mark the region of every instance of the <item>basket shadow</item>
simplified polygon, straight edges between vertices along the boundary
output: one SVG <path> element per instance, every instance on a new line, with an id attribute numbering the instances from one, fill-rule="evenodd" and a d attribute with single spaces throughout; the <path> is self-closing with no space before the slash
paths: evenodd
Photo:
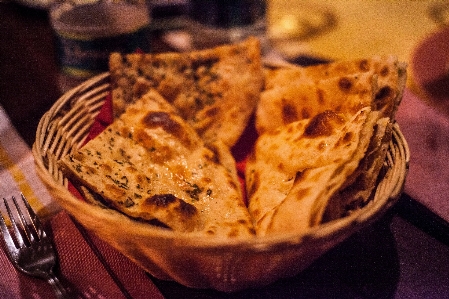
<path id="1" fill-rule="evenodd" d="M 318 259 L 309 267 L 294 277 L 283 279 L 261 288 L 246 290 L 234 293 L 224 293 L 212 290 L 199 290 L 188 288 L 174 282 L 169 282 L 151 278 L 162 293 L 167 299 L 174 298 L 246 298 L 393 298 L 400 277 L 400 268 L 395 239 L 390 229 L 390 224 L 392 217 L 391 212 L 373 224 L 363 229 L 329 251 Z"/>

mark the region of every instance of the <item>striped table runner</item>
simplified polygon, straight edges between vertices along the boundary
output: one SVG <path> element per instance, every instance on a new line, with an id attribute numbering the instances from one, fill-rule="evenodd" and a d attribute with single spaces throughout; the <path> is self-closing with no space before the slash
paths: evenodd
<path id="1" fill-rule="evenodd" d="M 59 208 L 55 202 L 51 198 L 45 187 L 37 175 L 35 171 L 34 159 L 31 150 L 12 125 L 4 109 L 0 105 L 0 198 L 7 198 L 14 196 L 18 197 L 22 192 L 30 203 L 33 208 L 37 211 L 40 216 L 45 218 L 58 212 Z"/>

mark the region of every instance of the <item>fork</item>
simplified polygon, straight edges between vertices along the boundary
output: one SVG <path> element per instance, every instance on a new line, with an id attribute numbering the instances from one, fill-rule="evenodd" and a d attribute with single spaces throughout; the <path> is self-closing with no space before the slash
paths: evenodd
<path id="1" fill-rule="evenodd" d="M 20 194 L 26 209 L 26 216 L 22 211 L 15 197 L 11 197 L 16 212 L 13 212 L 7 200 L 3 198 L 4 204 L 9 217 L 13 233 L 10 233 L 4 217 L 0 213 L 0 225 L 3 237 L 6 247 L 6 252 L 13 265 L 20 271 L 26 274 L 46 280 L 52 286 L 57 298 L 73 298 L 74 294 L 71 289 L 63 284 L 54 273 L 54 269 L 57 263 L 57 256 L 50 237 L 46 233 L 41 222 L 31 207 L 23 194 Z"/>

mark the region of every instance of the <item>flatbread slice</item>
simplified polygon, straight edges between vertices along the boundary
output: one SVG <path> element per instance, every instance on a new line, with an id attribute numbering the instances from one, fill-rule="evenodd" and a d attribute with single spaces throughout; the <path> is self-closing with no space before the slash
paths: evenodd
<path id="1" fill-rule="evenodd" d="M 264 90 L 261 95 L 261 99 L 256 114 L 256 128 L 259 134 L 266 132 L 270 132 L 281 126 L 303 119 L 309 119 L 327 110 L 331 110 L 347 117 L 351 117 L 363 107 L 370 106 L 375 93 L 377 89 L 377 77 L 371 72 L 344 75 L 344 76 L 314 81 L 308 80 L 297 80 L 288 84 L 283 83 L 279 86 Z"/>
<path id="2" fill-rule="evenodd" d="M 374 196 L 374 190 L 377 185 L 380 176 L 381 170 L 385 163 L 386 156 L 392 135 L 392 124 L 388 118 L 380 118 L 374 128 L 374 133 L 366 153 L 355 172 L 348 178 L 343 186 L 336 192 L 332 196 L 327 205 L 322 221 L 327 222 L 347 216 L 356 211 L 364 207 Z"/>
<path id="3" fill-rule="evenodd" d="M 220 138 L 229 148 L 236 143 L 243 131 L 258 102 L 263 85 L 263 74 L 260 55 L 260 42 L 255 38 L 250 38 L 237 44 L 220 46 L 215 48 L 184 53 L 134 54 L 124 55 L 117 53 L 111 54 L 109 64 L 111 79 L 114 115 L 119 116 L 127 106 L 152 88 L 156 89 L 160 94 L 178 110 L 181 117 L 197 131 L 202 138 L 208 142 L 212 142 Z"/>
<path id="4" fill-rule="evenodd" d="M 329 200 L 355 171 L 365 154 L 374 131 L 374 127 L 379 118 L 378 112 L 372 112 L 368 106 L 358 112 L 353 118 L 343 122 L 337 120 L 333 117 L 326 117 L 318 116 L 320 123 L 314 119 L 298 121 L 279 128 L 274 132 L 261 135 L 257 141 L 251 157 L 247 162 L 246 179 L 248 188 L 249 210 L 254 222 L 257 235 L 262 236 L 267 234 L 293 232 L 301 232 L 320 223 Z M 320 130 L 324 125 L 328 130 Z M 285 150 L 288 146 L 292 149 Z M 286 152 L 285 156 L 280 154 Z M 277 151 L 276 147 L 282 150 Z M 307 132 L 317 132 L 312 134 Z"/>
<path id="5" fill-rule="evenodd" d="M 389 117 L 393 123 L 395 114 L 402 98 L 406 80 L 406 64 L 398 61 L 397 57 L 393 55 L 387 56 L 374 56 L 370 58 L 345 61 L 340 61 L 308 67 L 288 66 L 266 69 L 265 74 L 266 79 L 264 91 L 257 109 L 256 124 L 260 132 L 274 129 L 277 125 L 294 121 L 303 118 L 311 117 L 328 109 L 337 109 L 334 105 L 340 101 L 340 110 L 344 111 L 347 107 L 351 109 L 357 105 L 351 101 L 359 99 L 348 95 L 345 99 L 345 93 L 353 94 L 358 92 L 363 93 L 363 83 L 368 88 L 369 76 L 375 76 L 374 95 L 370 100 L 371 109 L 381 112 L 381 117 Z M 333 83 L 335 87 L 329 89 L 334 91 L 338 100 L 319 95 L 327 90 Z M 297 101 L 283 99 L 286 93 L 290 97 L 295 94 Z M 269 115 L 275 115 L 268 120 L 265 118 Z M 358 76 L 359 85 L 354 85 Z M 301 100 L 304 98 L 310 101 Z M 284 91 L 285 87 L 289 91 Z M 274 112 L 275 108 L 279 112 Z"/>
<path id="6" fill-rule="evenodd" d="M 219 142 L 207 147 L 193 128 L 186 123 L 176 112 L 175 108 L 167 102 L 154 90 L 150 90 L 140 99 L 129 105 L 126 111 L 101 133 L 78 151 L 63 158 L 59 163 L 64 173 L 77 185 L 81 185 L 101 198 L 103 206 L 114 209 L 134 219 L 166 227 L 174 231 L 204 235 L 209 237 L 224 238 L 250 237 L 255 234 L 248 211 L 244 203 L 232 156 L 226 145 Z M 90 202 L 97 199 L 89 196 Z"/>
<path id="7" fill-rule="evenodd" d="M 357 166 L 337 189 L 332 189 L 335 183 L 328 182 L 331 186 L 326 196 L 318 195 L 319 190 L 307 191 L 312 195 L 302 202 L 295 200 L 301 192 L 306 192 L 307 187 L 312 190 L 313 178 L 319 174 L 323 181 L 332 178 L 332 164 L 325 165 L 322 169 L 312 168 L 301 174 L 302 183 L 292 186 L 284 202 L 271 203 L 277 208 L 271 212 L 265 221 L 266 231 L 273 222 L 273 231 L 287 229 L 290 224 L 286 221 L 276 224 L 273 217 L 278 214 L 278 219 L 287 219 L 299 211 L 295 208 L 302 207 L 302 221 L 314 223 L 329 221 L 343 217 L 364 206 L 371 200 L 384 163 L 391 137 L 391 129 L 397 107 L 401 102 L 406 79 L 406 66 L 393 56 L 349 61 L 343 61 L 311 67 L 284 67 L 265 70 L 267 88 L 263 91 L 256 115 L 256 127 L 259 133 L 274 132 L 279 128 L 299 120 L 314 117 L 329 109 L 335 111 L 344 117 L 348 117 L 361 107 L 368 106 L 374 111 L 379 111 L 368 147 Z M 297 150 L 308 144 L 297 144 L 296 133 L 284 131 L 284 142 L 282 152 L 269 149 L 272 162 L 282 155 L 290 157 L 290 161 L 308 161 L 313 164 L 326 159 L 324 154 L 315 156 L 304 154 L 303 159 L 299 156 L 305 151 Z M 271 183 L 286 187 L 285 180 L 281 173 L 275 178 L 273 170 Z M 283 167 L 290 171 L 294 169 L 296 162 L 292 162 Z M 289 151 L 294 151 L 297 155 L 291 155 Z"/>

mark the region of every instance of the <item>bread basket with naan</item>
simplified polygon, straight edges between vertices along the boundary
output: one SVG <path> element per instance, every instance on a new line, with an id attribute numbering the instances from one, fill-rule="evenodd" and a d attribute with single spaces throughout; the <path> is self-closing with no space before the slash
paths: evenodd
<path id="1" fill-rule="evenodd" d="M 297 274 L 328 250 L 377 219 L 396 202 L 404 185 L 409 159 L 408 147 L 393 117 L 402 96 L 406 68 L 393 57 L 377 57 L 310 67 L 261 65 L 259 41 L 251 38 L 238 44 L 187 53 L 135 54 L 127 57 L 117 53 L 111 56 L 111 72 L 97 76 L 64 94 L 41 119 L 33 149 L 38 173 L 58 203 L 80 223 L 155 277 L 180 283 L 193 288 L 211 288 L 227 292 L 266 285 L 279 279 Z"/>

